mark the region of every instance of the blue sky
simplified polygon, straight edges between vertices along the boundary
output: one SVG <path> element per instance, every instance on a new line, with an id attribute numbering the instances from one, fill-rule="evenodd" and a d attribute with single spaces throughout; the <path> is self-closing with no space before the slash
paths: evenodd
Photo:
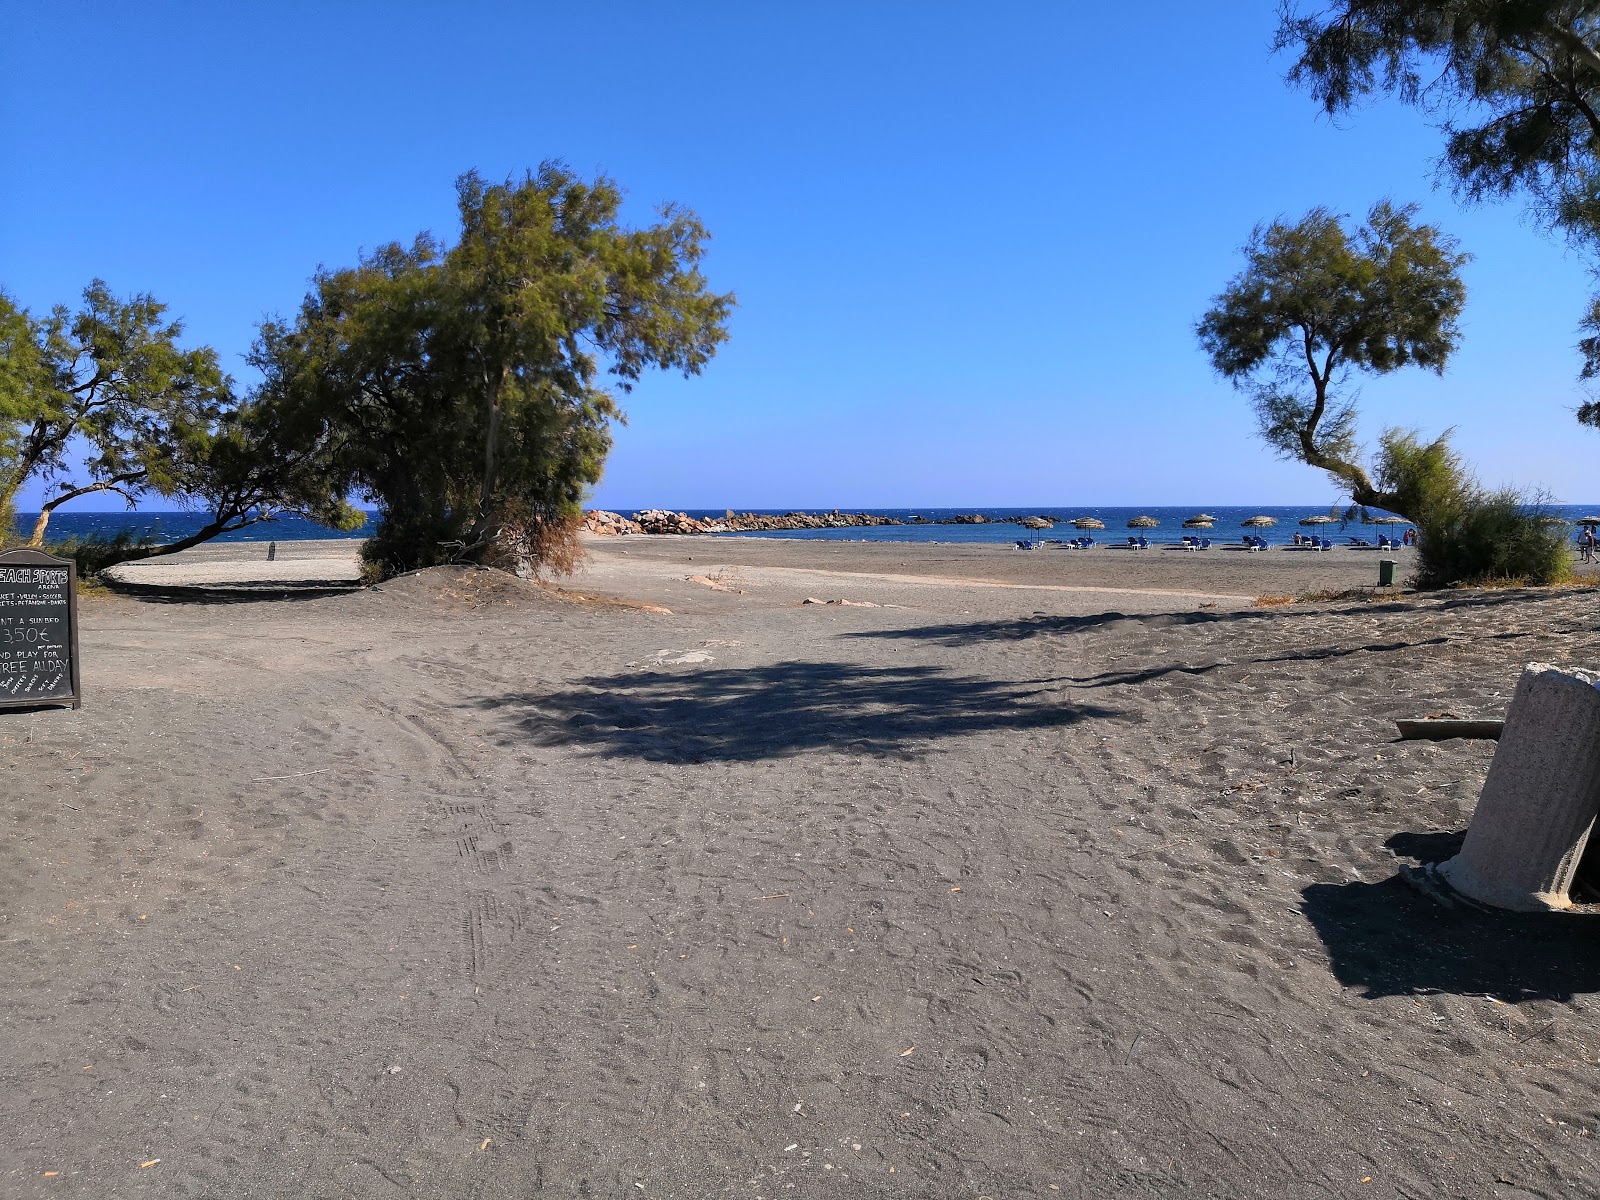
<path id="1" fill-rule="evenodd" d="M 1281 79 L 1287 63 L 1269 55 L 1276 0 L 1111 5 L 938 3 L 389 3 L 7 5 L 0 49 L 0 284 L 30 308 L 73 299 L 91 277 L 160 297 L 236 372 L 261 316 L 293 311 L 315 267 L 352 263 L 359 248 L 453 227 L 452 180 L 469 167 L 500 177 L 553 157 L 621 182 L 640 221 L 663 199 L 694 207 L 714 233 L 707 274 L 740 297 L 728 344 L 702 377 L 650 376 L 636 390 L 595 503 L 605 507 L 1329 503 L 1336 492 L 1320 473 L 1270 456 L 1241 397 L 1213 378 L 1191 334 L 1194 320 L 1239 265 L 1238 248 L 1257 221 L 1322 205 L 1359 215 L 1380 197 L 1414 201 L 1472 252 L 1464 345 L 1445 378 L 1405 372 L 1363 385 L 1363 434 L 1394 424 L 1457 429 L 1458 446 L 1487 481 L 1542 485 L 1564 502 L 1594 502 L 1591 464 L 1600 436 L 1575 425 L 1576 324 L 1591 284 L 1585 262 L 1530 226 L 1519 203 L 1463 208 L 1434 179 L 1440 140 L 1421 115 L 1386 102 L 1332 125 Z"/>

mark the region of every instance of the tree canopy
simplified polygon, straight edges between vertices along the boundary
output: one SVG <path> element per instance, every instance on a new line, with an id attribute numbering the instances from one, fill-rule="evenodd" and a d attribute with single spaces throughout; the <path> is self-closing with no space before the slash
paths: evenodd
<path id="1" fill-rule="evenodd" d="M 472 172 L 456 181 L 461 233 L 452 246 L 424 233 L 410 245 L 388 244 L 361 258 L 355 267 L 319 272 L 295 319 L 264 324 L 253 359 L 265 378 L 261 395 L 281 427 L 322 446 L 334 477 L 380 506 L 383 518 L 365 554 L 391 572 L 448 561 L 480 561 L 527 568 L 556 557 L 579 512 L 585 489 L 598 480 L 611 443 L 610 423 L 622 417 L 617 401 L 650 366 L 698 374 L 724 340 L 733 296 L 711 292 L 699 268 L 708 234 L 692 212 L 668 204 L 646 228 L 628 228 L 621 223 L 622 191 L 608 178 L 585 181 L 559 163 L 548 162 L 523 177 L 492 184 Z"/>
<path id="2" fill-rule="evenodd" d="M 20 490 L 31 481 L 46 486 L 30 544 L 42 544 L 52 513 L 68 501 L 96 493 L 115 493 L 132 505 L 151 493 L 204 508 L 212 515 L 202 530 L 178 543 L 128 549 L 122 558 L 169 553 L 289 510 L 349 528 L 362 517 L 307 469 L 307 457 L 289 452 L 256 404 L 238 400 L 211 347 L 180 347 L 183 324 L 167 318 L 167 307 L 145 293 L 120 300 L 102 280 L 86 287 L 76 312 L 61 304 L 37 318 L 0 291 L 0 519 L 9 526 Z"/>
<path id="3" fill-rule="evenodd" d="M 1243 251 L 1246 263 L 1198 322 L 1196 332 L 1216 371 L 1253 398 L 1263 438 L 1282 455 L 1328 471 L 1357 503 L 1406 514 L 1404 497 L 1386 489 L 1360 461 L 1354 398 L 1347 387 L 1352 371 L 1382 375 L 1410 365 L 1442 373 L 1459 340 L 1458 319 L 1467 295 L 1458 270 L 1469 259 L 1450 236 L 1414 220 L 1418 208 L 1381 202 L 1370 210 L 1366 223 L 1354 229 L 1322 207 L 1295 223 L 1279 220 L 1256 228 Z"/>
<path id="4" fill-rule="evenodd" d="M 0 295 L 0 479 L 0 510 L 12 512 L 18 492 L 30 480 L 44 481 L 48 491 L 31 539 L 36 544 L 42 539 L 52 511 L 67 501 L 96 492 L 115 492 L 133 503 L 144 491 L 166 491 L 207 432 L 231 405 L 230 383 L 210 348 L 180 349 L 181 322 L 166 320 L 165 307 L 146 294 L 119 301 L 103 281 L 95 280 L 83 291 L 83 306 L 74 313 L 61 304 L 39 319 Z"/>
<path id="5" fill-rule="evenodd" d="M 1343 112 L 1373 93 L 1391 93 L 1437 117 L 1446 138 L 1441 167 L 1471 200 L 1526 192 L 1539 219 L 1592 249 L 1600 248 L 1600 5 L 1591 0 L 1342 0 L 1310 10 L 1296 2 L 1284 4 L 1276 46 L 1298 53 L 1288 78 L 1306 87 L 1329 114 Z M 1600 298 L 1595 298 L 1582 322 L 1583 379 L 1600 378 Z M 1583 420 L 1600 425 L 1600 405 L 1590 404 L 1579 411 Z"/>

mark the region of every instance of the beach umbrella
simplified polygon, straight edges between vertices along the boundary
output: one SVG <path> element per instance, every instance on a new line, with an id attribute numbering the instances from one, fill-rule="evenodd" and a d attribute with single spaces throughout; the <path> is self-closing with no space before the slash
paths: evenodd
<path id="1" fill-rule="evenodd" d="M 1317 525 L 1337 523 L 1335 518 L 1325 515 L 1315 515 L 1303 518 L 1299 522 L 1300 525 Z"/>
<path id="2" fill-rule="evenodd" d="M 1587 516 L 1577 519 L 1574 523 L 1579 525 L 1590 526 L 1600 526 L 1600 517 L 1594 516 Z"/>
<path id="3" fill-rule="evenodd" d="M 1196 516 L 1185 520 L 1182 524 L 1184 528 L 1202 528 L 1209 529 L 1214 526 L 1214 518 L 1202 516 Z"/>
<path id="4" fill-rule="evenodd" d="M 1127 522 L 1127 527 L 1132 528 L 1155 528 L 1159 526 L 1160 522 L 1156 519 L 1147 515 L 1141 515 L 1132 519 Z"/>
<path id="5" fill-rule="evenodd" d="M 1215 522 L 1217 518 L 1213 515 L 1202 513 L 1198 513 L 1188 519 L 1194 521 Z"/>
<path id="6" fill-rule="evenodd" d="M 1274 526 L 1277 522 L 1277 518 L 1266 515 L 1257 515 L 1249 518 L 1241 523 L 1247 527 L 1267 527 Z"/>
<path id="7" fill-rule="evenodd" d="M 1382 516 L 1374 518 L 1371 523 L 1387 525 L 1408 524 L 1410 523 L 1405 517 L 1392 516 Z"/>
<path id="8" fill-rule="evenodd" d="M 1105 526 L 1104 522 L 1096 518 L 1087 516 L 1076 519 L 1072 522 L 1077 529 L 1094 530 L 1103 530 Z"/>

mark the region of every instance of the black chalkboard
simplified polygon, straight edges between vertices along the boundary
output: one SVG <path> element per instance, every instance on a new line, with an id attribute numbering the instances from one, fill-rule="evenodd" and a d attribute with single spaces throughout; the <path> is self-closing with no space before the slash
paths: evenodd
<path id="1" fill-rule="evenodd" d="M 77 708 L 81 702 L 77 647 L 76 563 L 34 550 L 15 550 L 0 554 L 0 708 L 60 704 Z"/>

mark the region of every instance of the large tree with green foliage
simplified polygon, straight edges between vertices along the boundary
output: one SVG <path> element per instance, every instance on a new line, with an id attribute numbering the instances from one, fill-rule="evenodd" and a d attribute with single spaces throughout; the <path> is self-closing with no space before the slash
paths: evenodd
<path id="1" fill-rule="evenodd" d="M 350 268 L 320 271 L 294 320 L 264 324 L 253 360 L 264 374 L 263 396 L 281 421 L 321 437 L 344 484 L 379 505 L 383 519 L 365 554 L 391 573 L 449 561 L 474 561 L 526 567 L 560 562 L 586 488 L 598 480 L 611 443 L 610 424 L 621 417 L 614 392 L 627 392 L 648 366 L 698 374 L 724 340 L 733 296 L 711 292 L 699 268 L 708 234 L 692 212 L 666 205 L 655 224 L 633 229 L 621 223 L 622 193 L 607 177 L 586 181 L 556 162 L 498 184 L 469 172 L 456 182 L 461 231 L 451 246 L 424 234 L 408 246 L 386 244 Z"/>
<path id="2" fill-rule="evenodd" d="M 1600 5 L 1591 0 L 1343 0 L 1313 7 L 1285 2 L 1276 43 L 1299 55 L 1288 76 L 1308 89 L 1329 114 L 1341 113 L 1375 92 L 1391 93 L 1437 117 L 1446 138 L 1442 166 L 1464 196 L 1475 199 L 1526 192 L 1539 219 L 1591 249 L 1600 247 Z M 1596 297 L 1583 321 L 1583 379 L 1600 378 L 1600 299 Z M 1600 403 L 1582 407 L 1579 419 L 1600 426 Z"/>
<path id="3" fill-rule="evenodd" d="M 1356 406 L 1348 385 L 1352 373 L 1386 374 L 1410 365 L 1442 373 L 1459 340 L 1457 321 L 1467 294 L 1458 272 L 1467 259 L 1454 240 L 1430 225 L 1416 223 L 1416 206 L 1398 207 L 1383 201 L 1372 208 L 1365 224 L 1353 229 L 1326 209 L 1314 209 L 1298 222 L 1277 221 L 1256 228 L 1244 249 L 1245 267 L 1216 298 L 1196 326 L 1198 336 L 1216 371 L 1252 397 L 1265 441 L 1281 454 L 1327 471 L 1347 491 L 1354 503 L 1406 514 L 1406 497 L 1362 463 L 1356 435 Z"/>
<path id="4" fill-rule="evenodd" d="M 204 509 L 211 517 L 201 529 L 180 541 L 159 546 L 118 548 L 117 559 L 172 553 L 234 529 L 293 511 L 349 528 L 362 519 L 330 485 L 322 447 L 313 440 L 291 445 L 262 403 L 238 400 L 212 348 L 181 348 L 182 323 L 166 318 L 166 307 L 145 293 L 120 300 L 98 279 L 85 289 L 79 310 L 59 306 L 38 318 L 0 292 L 0 519 L 9 527 L 19 492 L 28 483 L 44 483 L 44 498 L 29 541 L 41 545 L 53 513 L 66 502 L 95 493 L 115 493 L 132 505 L 152 494 Z"/>

